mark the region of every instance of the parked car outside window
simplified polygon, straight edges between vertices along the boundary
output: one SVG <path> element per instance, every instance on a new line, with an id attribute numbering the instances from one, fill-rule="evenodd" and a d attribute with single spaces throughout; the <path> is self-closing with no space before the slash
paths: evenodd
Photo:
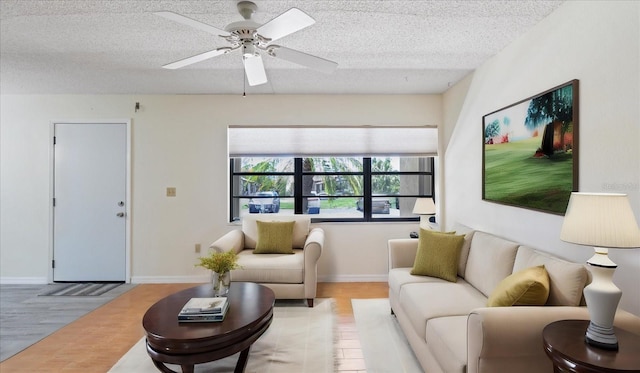
<path id="1" fill-rule="evenodd" d="M 391 205 L 389 198 L 383 197 L 372 197 L 372 214 L 389 214 Z M 363 198 L 360 198 L 356 203 L 356 207 L 358 211 L 364 211 L 363 202 L 364 204 Z"/>
<path id="2" fill-rule="evenodd" d="M 251 199 L 248 205 L 250 213 L 278 213 L 280 209 L 280 199 L 278 193 L 274 191 L 268 191 L 264 192 L 260 192 L 256 193 L 256 197 Z"/>

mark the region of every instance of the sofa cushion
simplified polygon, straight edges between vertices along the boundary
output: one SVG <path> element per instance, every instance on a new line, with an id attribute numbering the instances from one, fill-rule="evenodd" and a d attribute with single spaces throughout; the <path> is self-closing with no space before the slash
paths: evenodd
<path id="1" fill-rule="evenodd" d="M 576 306 L 580 305 L 582 294 L 588 278 L 588 274 L 583 264 L 575 263 L 563 260 L 540 251 L 524 246 L 519 246 L 515 260 L 514 267 L 514 271 L 518 271 L 525 268 L 540 265 L 544 265 L 549 277 L 549 296 L 546 305 L 568 306 Z"/>
<path id="2" fill-rule="evenodd" d="M 399 294 L 403 285 L 411 283 L 423 283 L 436 282 L 440 282 L 443 280 L 433 277 L 417 275 L 413 275 L 410 273 L 412 268 L 394 268 L 389 271 L 388 277 L 389 289 L 397 294 Z"/>
<path id="3" fill-rule="evenodd" d="M 465 373 L 467 362 L 467 322 L 468 316 L 453 316 L 433 318 L 427 322 L 426 331 L 426 339 L 430 350 L 444 372 L 454 372 Z"/>
<path id="4" fill-rule="evenodd" d="M 266 217 L 262 214 L 258 214 L 261 216 L 250 216 L 252 215 L 243 216 L 242 221 L 242 230 L 244 234 L 245 244 L 244 242 L 245 249 L 255 249 L 257 244 L 258 236 L 257 220 L 266 221 L 295 221 L 293 233 L 292 244 L 293 248 L 303 248 L 310 230 L 310 218 L 307 216 L 297 216 L 277 215 Z"/>
<path id="5" fill-rule="evenodd" d="M 425 338 L 426 323 L 431 319 L 445 316 L 468 315 L 471 310 L 480 307 L 485 307 L 487 299 L 484 295 L 464 280 L 460 279 L 455 283 L 450 282 L 440 279 L 435 279 L 426 286 L 424 283 L 413 283 L 405 284 L 401 289 L 399 295 L 399 300 L 414 330 L 419 334 L 420 338 Z"/>
<path id="6" fill-rule="evenodd" d="M 549 277 L 543 265 L 523 269 L 516 272 L 502 280 L 488 298 L 487 306 L 494 307 L 525 306 L 523 305 L 540 306 L 545 305 L 549 294 Z"/>
<path id="7" fill-rule="evenodd" d="M 457 273 L 460 254 L 460 250 L 464 242 L 464 236 L 445 233 L 424 229 L 420 229 L 418 248 L 416 256 L 411 274 L 428 276 L 440 278 L 451 282 L 455 282 L 457 278 Z"/>
<path id="8" fill-rule="evenodd" d="M 483 293 L 487 297 L 491 294 L 499 282 L 511 274 L 518 246 L 517 243 L 495 236 L 485 232 L 477 231 L 473 235 L 465 272 L 465 279 L 472 285 Z"/>
<path id="9" fill-rule="evenodd" d="M 231 271 L 231 280 L 263 283 L 294 283 L 298 284 L 303 283 L 304 277 L 304 251 L 301 249 L 294 249 L 292 254 L 270 254 L 254 255 L 251 250 L 242 250 L 238 255 L 238 263 L 241 267 L 241 269 Z"/>
<path id="10" fill-rule="evenodd" d="M 467 231 L 455 230 L 460 234 L 464 234 L 464 242 L 460 251 L 460 257 L 458 267 L 458 276 L 464 278 L 467 263 L 471 244 L 472 239 L 475 231 L 471 230 L 472 231 Z"/>
<path id="11" fill-rule="evenodd" d="M 260 221 L 256 221 L 258 229 L 258 240 L 255 248 L 253 252 L 255 254 L 293 254 L 292 248 L 293 230 L 295 222 L 293 221 L 272 222 Z"/>

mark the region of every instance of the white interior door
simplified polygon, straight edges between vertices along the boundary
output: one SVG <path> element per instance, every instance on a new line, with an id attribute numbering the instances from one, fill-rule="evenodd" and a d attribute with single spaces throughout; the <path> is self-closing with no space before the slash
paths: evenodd
<path id="1" fill-rule="evenodd" d="M 55 145 L 54 150 L 53 281 L 126 281 L 126 246 L 127 137 L 127 123 L 54 123 Z"/>

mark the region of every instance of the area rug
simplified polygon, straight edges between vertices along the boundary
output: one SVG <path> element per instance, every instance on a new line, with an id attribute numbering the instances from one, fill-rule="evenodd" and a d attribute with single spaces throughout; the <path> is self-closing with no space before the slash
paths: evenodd
<path id="1" fill-rule="evenodd" d="M 123 284 L 121 283 L 66 283 L 64 284 L 52 284 L 47 287 L 43 293 L 39 294 L 39 296 L 99 296 Z"/>
<path id="2" fill-rule="evenodd" d="M 352 299 L 352 303 L 357 332 L 359 336 L 367 373 L 397 373 L 401 372 L 412 373 L 419 373 L 423 372 L 405 337 L 400 328 L 395 316 L 391 315 L 389 299 Z"/>
<path id="3" fill-rule="evenodd" d="M 274 310 L 274 318 L 268 330 L 252 345 L 245 373 L 294 373 L 307 372 L 311 373 L 334 372 L 335 356 L 336 321 L 334 299 L 316 299 L 314 308 L 307 308 L 307 304 L 277 301 Z M 146 351 L 145 338 L 141 338 L 109 371 L 109 373 L 158 373 Z M 205 364 L 199 364 L 195 366 L 195 373 L 233 372 L 239 353 L 223 359 Z M 179 366 L 167 365 L 176 372 L 181 371 Z"/>

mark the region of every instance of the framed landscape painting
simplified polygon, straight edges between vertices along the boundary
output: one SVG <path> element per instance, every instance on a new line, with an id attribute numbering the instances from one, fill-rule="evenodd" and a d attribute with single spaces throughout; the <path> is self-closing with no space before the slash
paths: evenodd
<path id="1" fill-rule="evenodd" d="M 571 192 L 578 190 L 578 80 L 573 80 L 566 83 L 483 116 L 483 183 L 482 198 L 487 201 L 557 214 L 564 215 Z"/>

